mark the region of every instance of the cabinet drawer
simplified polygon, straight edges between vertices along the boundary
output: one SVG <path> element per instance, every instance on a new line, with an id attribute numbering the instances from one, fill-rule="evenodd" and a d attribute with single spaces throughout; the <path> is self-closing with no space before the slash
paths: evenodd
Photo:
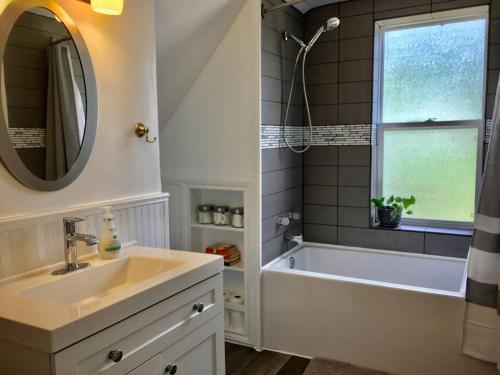
<path id="1" fill-rule="evenodd" d="M 162 352 L 158 354 L 128 374 L 129 375 L 167 375 L 175 371 L 176 374 L 195 375 L 225 375 L 223 314 L 219 314 L 218 316 L 186 336 Z"/>
<path id="2" fill-rule="evenodd" d="M 129 372 L 222 312 L 223 308 L 222 293 L 222 275 L 218 274 L 153 306 L 86 339 L 55 354 L 53 358 L 53 365 L 56 374 L 72 375 L 93 374 L 123 374 Z M 109 357 L 110 351 L 121 351 L 122 357 L 119 362 L 113 362 Z M 194 311 L 193 305 L 203 303 L 203 312 Z"/>

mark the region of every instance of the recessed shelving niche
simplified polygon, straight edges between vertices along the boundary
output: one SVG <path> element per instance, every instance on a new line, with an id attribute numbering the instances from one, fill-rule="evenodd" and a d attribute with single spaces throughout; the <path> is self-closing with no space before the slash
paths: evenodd
<path id="1" fill-rule="evenodd" d="M 198 208 L 199 204 L 222 205 L 232 207 L 244 207 L 246 213 L 245 191 L 244 187 L 209 185 L 193 185 L 188 187 L 188 200 L 189 214 L 187 219 L 189 244 L 189 248 L 193 251 L 203 252 L 207 246 L 217 243 L 225 243 L 237 245 L 241 253 L 241 261 L 231 266 L 226 266 L 224 270 L 224 290 L 243 296 L 244 302 L 240 304 L 225 302 L 225 318 L 231 317 L 232 313 L 244 314 L 243 326 L 226 325 L 226 340 L 243 343 L 250 343 L 247 336 L 248 328 L 248 305 L 246 299 L 248 289 L 247 282 L 245 244 L 246 228 L 236 228 L 229 226 L 219 226 L 211 224 L 199 224 L 198 219 Z"/>

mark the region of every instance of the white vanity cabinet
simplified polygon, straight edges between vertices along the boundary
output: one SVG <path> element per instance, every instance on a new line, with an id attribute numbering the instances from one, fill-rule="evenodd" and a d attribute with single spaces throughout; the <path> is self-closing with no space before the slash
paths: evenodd
<path id="1" fill-rule="evenodd" d="M 144 309 L 55 353 L 45 353 L 7 341 L 0 341 L 0 374 L 7 374 L 11 375 L 33 373 L 50 375 L 81 375 L 94 374 L 119 375 L 132 374 L 163 375 L 167 374 L 194 375 L 225 375 L 224 352 L 224 328 L 222 288 L 222 273 L 219 272 L 150 306 L 146 305 Z"/>
<path id="2" fill-rule="evenodd" d="M 218 274 L 130 317 L 53 355 L 52 359 L 53 375 L 107 374 L 151 374 L 224 375 L 224 341 L 222 287 L 222 275 Z M 170 364 L 172 369 L 166 371 Z"/>

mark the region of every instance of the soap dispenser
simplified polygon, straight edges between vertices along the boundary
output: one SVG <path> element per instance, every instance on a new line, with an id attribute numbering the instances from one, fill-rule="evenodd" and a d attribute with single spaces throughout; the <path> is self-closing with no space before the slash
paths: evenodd
<path id="1" fill-rule="evenodd" d="M 114 216 L 111 212 L 111 206 L 107 206 L 102 208 L 103 212 L 103 224 L 101 233 L 99 239 L 99 243 L 98 247 L 99 253 L 100 258 L 105 259 L 110 259 L 115 258 L 120 254 L 121 245 L 116 228 L 114 222 Z"/>

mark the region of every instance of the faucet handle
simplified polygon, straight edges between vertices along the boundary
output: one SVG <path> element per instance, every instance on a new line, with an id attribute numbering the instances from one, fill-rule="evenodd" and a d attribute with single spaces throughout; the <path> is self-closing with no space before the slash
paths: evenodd
<path id="1" fill-rule="evenodd" d="M 64 217 L 63 220 L 65 230 L 65 234 L 72 234 L 76 233 L 76 225 L 74 225 L 78 222 L 84 221 L 84 219 L 82 218 L 68 217 Z"/>

